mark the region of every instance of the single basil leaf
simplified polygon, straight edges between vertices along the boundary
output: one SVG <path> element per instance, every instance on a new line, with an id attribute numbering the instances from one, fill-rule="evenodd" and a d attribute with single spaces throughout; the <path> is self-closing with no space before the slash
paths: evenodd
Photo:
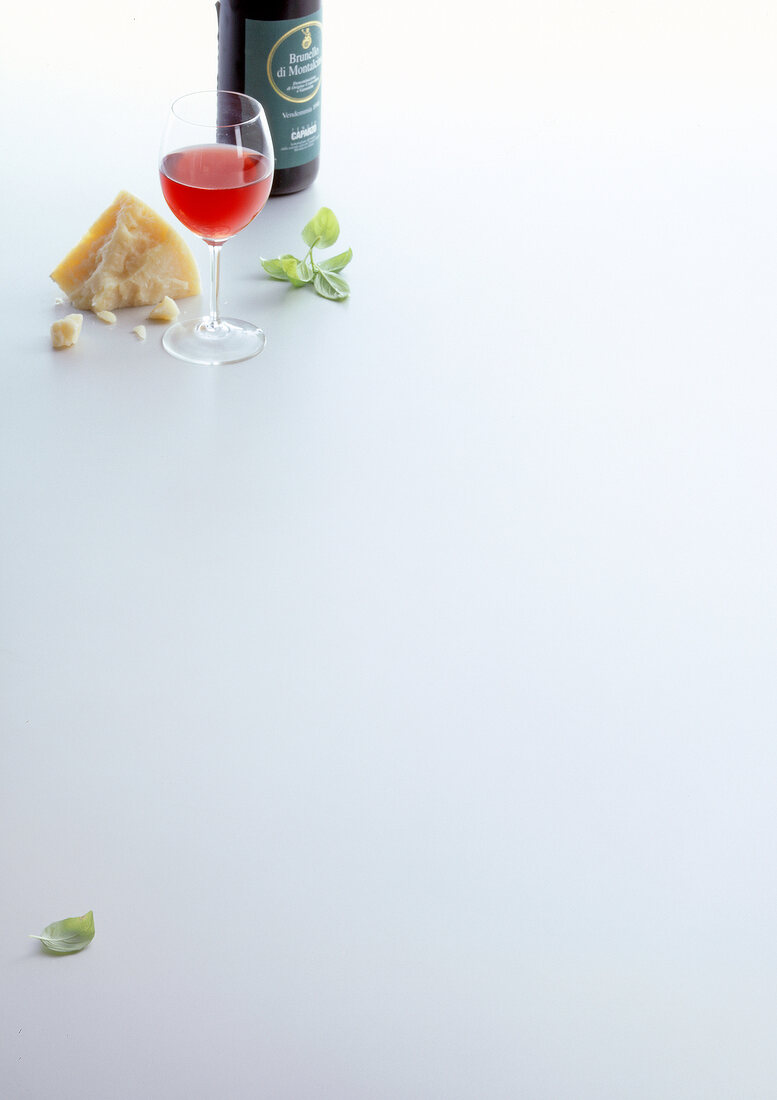
<path id="1" fill-rule="evenodd" d="M 335 215 L 329 208 L 322 207 L 306 225 L 302 231 L 303 240 L 310 247 L 317 246 L 323 248 L 328 247 L 335 243 L 339 235 L 339 224 Z"/>
<path id="2" fill-rule="evenodd" d="M 350 289 L 346 280 L 335 274 L 323 271 L 319 271 L 315 276 L 314 285 L 316 292 L 323 297 L 333 300 L 341 300 L 346 298 L 350 294 Z"/>
<path id="3" fill-rule="evenodd" d="M 308 283 L 312 281 L 314 276 L 314 268 L 310 266 L 306 260 L 302 260 L 298 265 L 297 270 L 297 277 L 305 283 Z"/>
<path id="4" fill-rule="evenodd" d="M 293 286 L 300 287 L 311 281 L 312 273 L 305 277 L 305 265 L 292 255 L 288 254 L 281 257 L 280 261 L 285 272 L 286 276 Z"/>
<path id="5" fill-rule="evenodd" d="M 348 247 L 347 251 L 341 253 L 331 258 L 319 262 L 318 266 L 320 270 L 330 272 L 338 272 L 345 268 L 352 258 L 352 249 Z"/>
<path id="6" fill-rule="evenodd" d="M 80 951 L 91 942 L 95 934 L 93 914 L 91 910 L 80 917 L 73 917 L 52 923 L 45 928 L 40 936 L 30 937 L 40 940 L 43 946 L 48 950 L 55 953 L 72 953 Z"/>
<path id="7" fill-rule="evenodd" d="M 284 269 L 280 259 L 274 259 L 266 260 L 261 257 L 261 264 L 265 271 L 273 278 L 284 281 L 288 281 L 288 277 Z"/>

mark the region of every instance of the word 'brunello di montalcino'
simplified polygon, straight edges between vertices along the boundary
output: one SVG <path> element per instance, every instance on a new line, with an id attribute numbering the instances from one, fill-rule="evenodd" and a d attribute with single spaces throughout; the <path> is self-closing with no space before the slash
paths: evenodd
<path id="1" fill-rule="evenodd" d="M 291 76 L 302 75 L 313 71 L 321 66 L 321 61 L 320 50 L 314 46 L 311 50 L 303 54 L 299 54 L 289 53 L 289 65 L 280 66 L 276 72 L 276 77 L 281 78 L 291 75 Z"/>

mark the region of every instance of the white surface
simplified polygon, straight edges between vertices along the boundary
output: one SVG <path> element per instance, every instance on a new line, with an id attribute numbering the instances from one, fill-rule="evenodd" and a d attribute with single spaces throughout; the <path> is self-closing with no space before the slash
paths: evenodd
<path id="1" fill-rule="evenodd" d="M 189 367 L 164 356 L 156 326 L 142 345 L 129 333 L 145 311 L 125 313 L 114 330 L 87 316 L 80 345 L 65 353 L 47 346 L 57 290 L 46 275 L 121 186 L 163 209 L 154 158 L 169 99 L 215 79 L 215 18 L 209 3 L 133 4 L 131 13 L 80 2 L 14 13 L 2 43 L 5 328 L 0 383 L 2 518 L 0 760 L 0 1093 L 14 1100 L 161 1098 L 304 1100 L 758 1100 L 775 1096 L 775 880 L 777 475 L 775 10 L 761 2 L 496 5 L 473 28 L 442 7 L 399 6 L 383 20 L 346 1 L 328 8 L 324 162 L 313 190 L 272 204 L 223 254 L 226 307 L 266 326 L 270 343 L 260 360 L 221 370 Z M 335 305 L 260 277 L 257 257 L 293 249 L 301 226 L 321 203 L 334 207 L 354 256 L 350 302 Z M 93 907 L 98 935 L 81 956 L 45 958 L 26 934 Z M 88 63 L 66 61 L 71 44 L 91 50 Z"/>

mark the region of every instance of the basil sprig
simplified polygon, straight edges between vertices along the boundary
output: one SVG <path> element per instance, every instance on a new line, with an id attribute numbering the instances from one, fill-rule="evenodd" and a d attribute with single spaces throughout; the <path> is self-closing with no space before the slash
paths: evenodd
<path id="1" fill-rule="evenodd" d="M 320 296 L 332 300 L 342 300 L 348 297 L 350 288 L 346 280 L 338 274 L 345 268 L 352 258 L 351 248 L 332 257 L 318 261 L 313 257 L 314 249 L 323 249 L 331 246 L 337 241 L 340 231 L 338 220 L 330 208 L 322 207 L 302 230 L 303 241 L 308 247 L 308 253 L 301 259 L 287 253 L 275 259 L 261 259 L 262 267 L 272 278 L 288 282 L 295 287 L 311 285 Z"/>

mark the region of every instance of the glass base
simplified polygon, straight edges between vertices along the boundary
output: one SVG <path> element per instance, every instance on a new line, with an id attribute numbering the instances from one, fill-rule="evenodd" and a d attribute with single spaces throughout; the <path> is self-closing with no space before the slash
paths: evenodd
<path id="1" fill-rule="evenodd" d="M 251 323 L 230 318 L 222 318 L 219 323 L 212 325 L 208 316 L 175 323 L 165 331 L 162 341 L 163 346 L 170 355 L 188 362 L 205 365 L 221 365 L 239 362 L 252 358 L 261 353 L 265 346 L 266 338 L 264 331 Z"/>

